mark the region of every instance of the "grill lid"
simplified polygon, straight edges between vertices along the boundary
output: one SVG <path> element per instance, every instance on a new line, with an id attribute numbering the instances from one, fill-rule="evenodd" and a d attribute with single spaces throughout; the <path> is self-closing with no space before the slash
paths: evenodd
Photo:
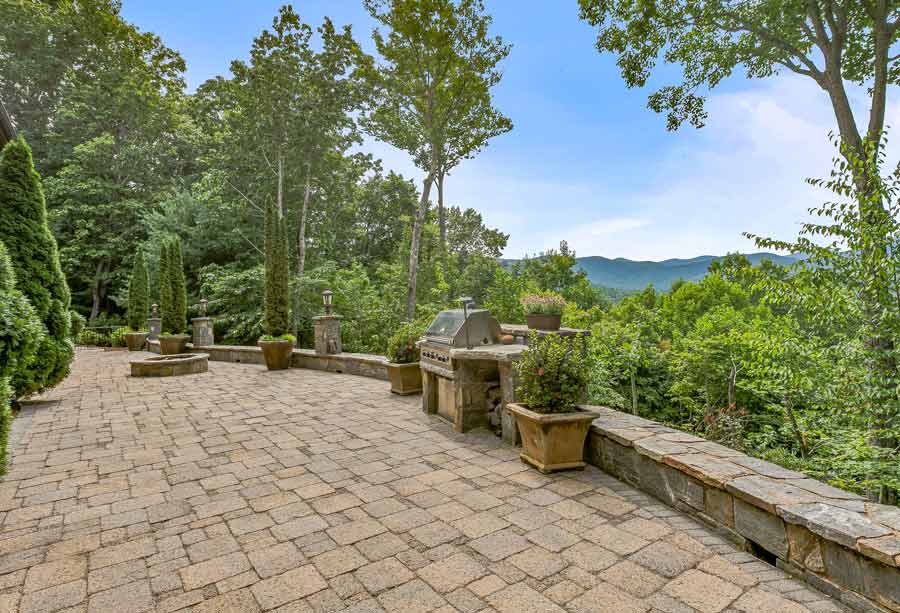
<path id="1" fill-rule="evenodd" d="M 468 321 L 462 309 L 451 309 L 439 313 L 426 331 L 425 338 L 433 342 L 438 342 L 456 347 L 466 347 L 468 329 L 468 341 L 474 346 L 496 343 L 500 335 L 500 328 L 496 319 L 485 309 L 476 309 L 468 311 Z"/>

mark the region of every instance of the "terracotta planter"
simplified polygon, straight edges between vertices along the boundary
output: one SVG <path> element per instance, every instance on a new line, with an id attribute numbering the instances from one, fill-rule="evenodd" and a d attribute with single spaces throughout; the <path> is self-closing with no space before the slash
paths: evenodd
<path id="1" fill-rule="evenodd" d="M 187 343 L 190 338 L 188 335 L 179 335 L 161 335 L 159 338 L 160 350 L 163 355 L 171 355 L 185 353 Z"/>
<path id="2" fill-rule="evenodd" d="M 142 350 L 146 342 L 148 335 L 146 332 L 132 332 L 123 334 L 127 347 L 129 351 L 138 351 Z"/>
<path id="3" fill-rule="evenodd" d="M 293 341 L 285 340 L 273 340 L 271 341 L 259 340 L 257 344 L 262 350 L 266 366 L 268 370 L 281 370 L 289 368 L 291 364 L 294 345 Z"/>
<path id="4" fill-rule="evenodd" d="M 526 315 L 526 321 L 529 329 L 547 331 L 556 331 L 560 329 L 561 321 L 561 315 L 537 314 L 539 315 Z"/>
<path id="5" fill-rule="evenodd" d="M 581 408 L 574 412 L 551 414 L 543 414 L 532 411 L 522 405 L 511 403 L 506 407 L 515 417 L 522 440 L 521 460 L 544 473 L 562 470 L 583 469 L 586 464 L 584 460 L 584 445 L 591 423 L 599 415 Z"/>
<path id="6" fill-rule="evenodd" d="M 422 392 L 422 380 L 419 362 L 401 364 L 392 362 L 387 365 L 391 387 L 391 392 L 400 395 L 410 395 Z"/>

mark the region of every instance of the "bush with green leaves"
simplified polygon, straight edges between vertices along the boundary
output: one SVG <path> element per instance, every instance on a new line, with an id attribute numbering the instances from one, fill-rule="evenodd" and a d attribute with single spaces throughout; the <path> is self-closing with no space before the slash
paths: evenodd
<path id="1" fill-rule="evenodd" d="M 565 299 L 560 295 L 554 292 L 543 292 L 541 293 L 524 295 L 521 299 L 522 305 L 525 315 L 562 315 L 566 305 Z"/>
<path id="2" fill-rule="evenodd" d="M 13 417 L 10 403 L 12 396 L 12 390 L 9 380 L 4 377 L 0 377 L 0 476 L 5 475 L 8 461 L 7 448 L 8 437 Z"/>
<path id="3" fill-rule="evenodd" d="M 164 239 L 160 245 L 160 251 L 158 261 L 158 270 L 157 274 L 159 299 L 160 320 L 161 332 L 168 333 L 172 325 L 171 321 L 174 310 L 173 303 L 173 299 L 172 278 L 170 272 L 170 251 L 168 239 Z"/>
<path id="4" fill-rule="evenodd" d="M 291 328 L 290 315 L 289 277 L 286 223 L 275 207 L 274 203 L 270 203 L 266 211 L 265 256 L 265 270 L 264 319 L 265 334 L 262 340 L 295 340 L 288 333 Z"/>
<path id="5" fill-rule="evenodd" d="M 420 350 L 416 343 L 423 337 L 428 324 L 419 319 L 415 321 L 403 323 L 388 340 L 386 353 L 389 360 L 393 363 L 404 364 L 418 362 L 420 358 Z"/>
<path id="6" fill-rule="evenodd" d="M 9 384 L 26 387 L 31 379 L 31 373 L 36 352 L 46 336 L 44 327 L 30 303 L 16 287 L 16 279 L 13 268 L 4 245 L 0 242 L 0 378 Z"/>
<path id="7" fill-rule="evenodd" d="M 539 413 L 563 413 L 575 410 L 576 406 L 584 400 L 591 372 L 590 362 L 582 350 L 582 336 L 566 337 L 556 334 L 548 334 L 540 337 L 535 331 L 531 333 L 528 346 L 515 366 L 518 379 L 517 394 L 518 401 L 533 411 Z"/>
<path id="8" fill-rule="evenodd" d="M 86 318 L 76 311 L 70 311 L 70 335 L 72 339 L 77 339 L 86 326 Z"/>
<path id="9" fill-rule="evenodd" d="M 186 283 L 183 266 L 181 244 L 180 238 L 174 237 L 163 242 L 160 253 L 159 274 L 159 285 L 162 334 L 167 335 L 183 335 L 187 327 L 187 310 Z"/>
<path id="10" fill-rule="evenodd" d="M 135 256 L 131 278 L 129 283 L 127 317 L 128 328 L 137 331 L 146 329 L 146 321 L 149 310 L 149 278 L 143 252 L 139 250 Z"/>
<path id="11" fill-rule="evenodd" d="M 0 158 L 0 241 L 6 245 L 19 290 L 30 303 L 46 330 L 39 343 L 36 357 L 27 368 L 18 372 L 12 382 L 16 396 L 21 397 L 55 385 L 67 375 L 74 352 L 69 337 L 69 320 L 70 293 L 61 269 L 56 242 L 48 226 L 44 195 L 39 175 L 35 170 L 30 149 L 23 139 L 19 138 L 7 144 Z"/>

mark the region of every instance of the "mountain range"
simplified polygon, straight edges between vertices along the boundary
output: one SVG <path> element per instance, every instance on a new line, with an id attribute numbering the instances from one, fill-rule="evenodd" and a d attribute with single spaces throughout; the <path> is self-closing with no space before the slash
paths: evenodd
<path id="1" fill-rule="evenodd" d="M 695 281 L 704 278 L 711 262 L 721 260 L 723 256 L 704 255 L 688 259 L 670 259 L 656 262 L 652 261 L 638 261 L 621 258 L 611 259 L 599 256 L 577 258 L 577 266 L 586 272 L 593 285 L 625 290 L 639 290 L 651 283 L 655 288 L 665 291 L 679 278 L 688 281 Z M 777 264 L 787 266 L 799 260 L 801 256 L 759 252 L 745 255 L 755 267 L 764 259 L 768 259 Z"/>

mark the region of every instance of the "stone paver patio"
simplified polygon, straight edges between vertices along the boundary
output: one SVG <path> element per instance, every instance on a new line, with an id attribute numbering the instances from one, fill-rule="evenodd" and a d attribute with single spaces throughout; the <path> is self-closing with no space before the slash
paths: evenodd
<path id="1" fill-rule="evenodd" d="M 308 370 L 269 372 L 256 365 L 209 363 L 209 373 L 164 379 L 128 378 L 129 353 L 80 350 L 71 376 L 42 402 L 25 408 L 15 423 L 10 441 L 15 456 L 8 475 L 0 484 L 0 612 L 53 613 L 57 611 L 128 613 L 190 611 L 194 613 L 352 611 L 646 612 L 765 612 L 846 611 L 840 604 L 744 552 L 693 520 L 597 470 L 546 477 L 520 464 L 517 452 L 490 435 L 461 435 L 417 410 L 419 399 L 392 397 L 385 382 Z"/>

